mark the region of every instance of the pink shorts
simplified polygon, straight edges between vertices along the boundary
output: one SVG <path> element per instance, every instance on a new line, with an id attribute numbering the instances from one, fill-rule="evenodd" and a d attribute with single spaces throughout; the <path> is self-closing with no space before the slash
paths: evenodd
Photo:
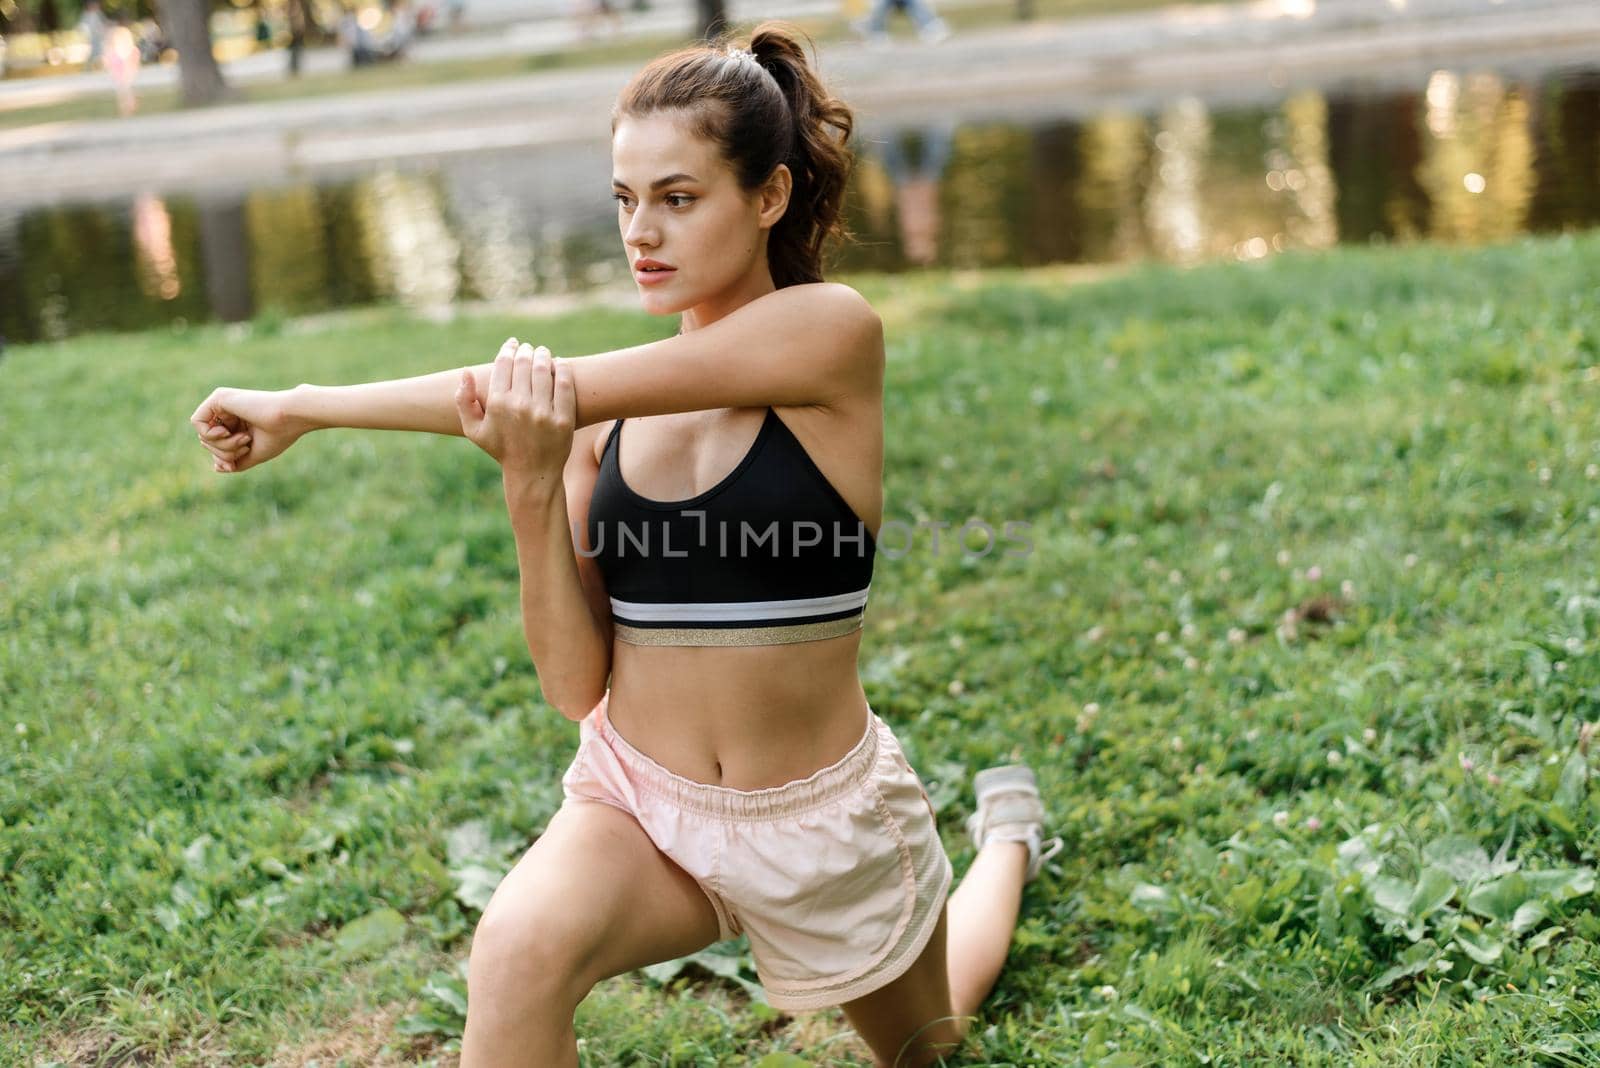
<path id="1" fill-rule="evenodd" d="M 631 813 L 658 848 L 697 881 L 716 911 L 721 940 L 747 934 L 758 977 L 773 1008 L 800 1011 L 830 1007 L 858 998 L 898 978 L 914 963 L 933 934 L 954 874 L 938 834 L 932 804 L 888 726 L 871 709 L 865 735 L 837 762 L 783 786 L 747 791 L 700 783 L 672 773 L 618 735 L 605 716 L 610 690 L 580 722 L 580 746 L 562 781 L 566 802 L 595 799 Z"/>

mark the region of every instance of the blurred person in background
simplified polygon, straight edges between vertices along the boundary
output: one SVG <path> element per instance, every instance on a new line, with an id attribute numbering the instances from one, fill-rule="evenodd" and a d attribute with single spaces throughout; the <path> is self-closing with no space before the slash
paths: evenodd
<path id="1" fill-rule="evenodd" d="M 603 19 L 613 38 L 621 32 L 621 17 L 616 7 L 615 0 L 575 0 L 576 5 L 575 12 L 578 24 L 580 42 L 587 42 L 596 36 L 595 27 Z"/>
<path id="2" fill-rule="evenodd" d="M 388 59 L 396 59 L 401 57 L 418 34 L 420 25 L 416 10 L 409 0 L 392 0 L 390 7 L 390 30 L 385 42 L 385 50 Z"/>
<path id="3" fill-rule="evenodd" d="M 137 39 L 142 63 L 158 63 L 167 48 L 167 44 L 164 33 L 156 20 L 152 17 L 147 17 L 136 23 L 135 35 Z"/>
<path id="4" fill-rule="evenodd" d="M 102 11 L 99 0 L 88 0 L 84 5 L 78 28 L 85 38 L 89 46 L 89 51 L 86 61 L 86 69 L 93 69 L 102 63 L 107 27 L 107 21 Z"/>
<path id="5" fill-rule="evenodd" d="M 119 112 L 122 116 L 130 116 L 137 110 L 137 102 L 132 88 L 142 62 L 140 46 L 129 25 L 126 15 L 119 15 L 115 24 L 106 35 L 103 63 L 115 86 Z"/>
<path id="6" fill-rule="evenodd" d="M 915 23 L 919 37 L 927 43 L 936 43 L 949 37 L 951 32 L 947 24 L 934 10 L 929 0 L 873 0 L 871 10 L 866 17 L 853 20 L 851 24 L 857 33 L 874 46 L 888 45 L 890 39 L 887 29 L 887 22 L 891 8 L 897 8 L 905 12 Z"/>

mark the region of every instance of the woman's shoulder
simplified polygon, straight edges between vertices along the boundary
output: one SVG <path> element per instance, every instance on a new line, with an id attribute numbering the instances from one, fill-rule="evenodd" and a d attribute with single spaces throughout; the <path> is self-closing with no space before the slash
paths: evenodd
<path id="1" fill-rule="evenodd" d="M 776 294 L 787 294 L 789 299 L 804 300 L 820 314 L 847 320 L 876 321 L 878 317 L 869 300 L 855 288 L 845 283 L 833 281 L 806 282 L 776 290 Z"/>

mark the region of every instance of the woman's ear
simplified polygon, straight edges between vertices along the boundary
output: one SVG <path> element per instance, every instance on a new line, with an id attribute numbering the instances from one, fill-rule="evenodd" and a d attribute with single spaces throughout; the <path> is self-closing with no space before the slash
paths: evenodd
<path id="1" fill-rule="evenodd" d="M 760 195 L 759 223 L 764 228 L 774 226 L 785 214 L 793 183 L 792 174 L 787 165 L 780 163 L 775 169 L 762 188 Z"/>

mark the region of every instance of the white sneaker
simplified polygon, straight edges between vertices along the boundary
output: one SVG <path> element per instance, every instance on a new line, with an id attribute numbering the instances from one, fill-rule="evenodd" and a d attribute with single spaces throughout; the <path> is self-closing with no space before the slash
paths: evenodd
<path id="1" fill-rule="evenodd" d="M 1060 836 L 1042 840 L 1042 826 L 1045 814 L 1034 773 L 1027 765 L 1012 764 L 981 770 L 974 778 L 976 808 L 965 824 L 976 848 L 981 850 L 988 841 L 1020 841 L 1028 846 L 1029 860 L 1025 882 L 1030 882 L 1037 878 L 1045 861 L 1055 856 L 1064 847 Z"/>
<path id="2" fill-rule="evenodd" d="M 936 44 L 950 37 L 951 31 L 947 24 L 941 19 L 931 22 L 925 29 L 918 32 L 923 43 Z"/>

